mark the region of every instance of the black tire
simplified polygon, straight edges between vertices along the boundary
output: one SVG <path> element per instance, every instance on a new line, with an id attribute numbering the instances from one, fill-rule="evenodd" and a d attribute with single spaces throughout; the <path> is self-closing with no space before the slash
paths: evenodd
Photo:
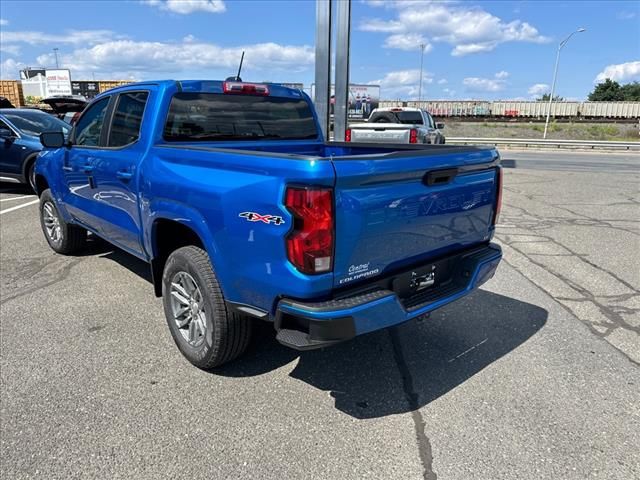
<path id="1" fill-rule="evenodd" d="M 66 255 L 70 255 L 75 253 L 85 247 L 87 232 L 84 228 L 65 222 L 59 213 L 56 203 L 49 189 L 45 189 L 40 196 L 40 221 L 42 230 L 49 245 L 55 252 Z M 58 227 L 57 235 L 54 235 L 47 226 L 47 222 L 51 215 L 54 217 Z"/>
<path id="2" fill-rule="evenodd" d="M 171 334 L 176 344 L 184 356 L 194 365 L 203 369 L 212 369 L 237 358 L 245 351 L 250 341 L 252 324 L 250 318 L 227 310 L 225 300 L 208 255 L 204 250 L 195 246 L 187 246 L 175 250 L 169 257 L 165 265 L 162 280 L 162 288 L 164 311 Z M 174 299 L 174 293 L 180 293 L 174 285 L 186 274 L 190 281 L 195 281 L 195 286 L 198 290 L 194 296 L 188 298 L 196 298 L 198 292 L 201 298 L 198 302 L 203 308 L 199 314 L 189 311 L 192 320 L 180 327 L 178 324 L 181 317 L 175 315 L 176 301 L 180 305 L 187 303 Z M 206 330 L 200 331 L 197 341 L 190 343 L 190 326 L 194 321 L 193 316 L 203 314 L 206 320 Z M 184 318 L 181 322 L 187 322 Z"/>
<path id="3" fill-rule="evenodd" d="M 35 180 L 35 169 L 36 157 L 28 161 L 26 169 L 25 174 L 26 179 L 29 185 L 34 192 L 37 193 L 37 188 Z"/>

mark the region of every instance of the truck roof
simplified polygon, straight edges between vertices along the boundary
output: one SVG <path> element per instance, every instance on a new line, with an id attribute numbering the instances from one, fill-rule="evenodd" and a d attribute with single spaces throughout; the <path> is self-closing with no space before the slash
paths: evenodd
<path id="1" fill-rule="evenodd" d="M 412 107 L 379 107 L 374 110 L 381 111 L 420 111 L 423 109 Z"/>
<path id="2" fill-rule="evenodd" d="M 119 86 L 101 93 L 100 96 L 107 92 L 114 93 L 123 90 L 128 90 L 151 85 L 167 88 L 176 86 L 179 91 L 199 93 L 222 93 L 224 80 L 151 80 L 147 81 L 135 82 Z M 268 85 L 271 96 L 298 98 L 301 96 L 301 90 L 270 82 L 243 82 L 242 83 L 247 83 L 263 85 Z"/>

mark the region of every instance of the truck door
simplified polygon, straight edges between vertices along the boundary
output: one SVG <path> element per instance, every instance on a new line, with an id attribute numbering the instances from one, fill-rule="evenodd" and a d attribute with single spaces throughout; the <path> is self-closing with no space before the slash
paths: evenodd
<path id="1" fill-rule="evenodd" d="M 94 188 L 91 190 L 94 207 L 102 222 L 102 232 L 108 240 L 140 256 L 143 252 L 140 239 L 140 217 L 138 207 L 138 194 L 136 170 L 146 150 L 140 139 L 142 123 L 146 105 L 150 92 L 146 90 L 120 92 L 114 102 L 113 112 L 107 131 L 105 148 L 101 149 L 93 165 Z"/>
<path id="2" fill-rule="evenodd" d="M 94 103 L 85 111 L 76 124 L 72 139 L 72 147 L 66 150 L 63 162 L 63 176 L 66 187 L 64 198 L 67 209 L 72 216 L 91 229 L 101 232 L 101 223 L 100 218 L 96 211 L 93 199 L 93 169 L 103 143 L 103 128 L 111 100 L 111 96 L 102 98 Z"/>
<path id="3" fill-rule="evenodd" d="M 10 127 L 0 118 L 0 177 L 2 173 L 16 175 L 22 173 L 22 160 L 23 152 L 27 147 L 23 146 L 19 136 L 14 129 Z"/>

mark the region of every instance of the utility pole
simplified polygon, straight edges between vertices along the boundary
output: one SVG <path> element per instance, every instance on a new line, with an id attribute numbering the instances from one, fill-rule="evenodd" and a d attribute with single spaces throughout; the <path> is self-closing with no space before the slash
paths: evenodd
<path id="1" fill-rule="evenodd" d="M 55 57 L 56 69 L 60 69 L 59 68 L 58 54 L 59 48 L 53 48 L 54 53 Z"/>
<path id="2" fill-rule="evenodd" d="M 423 63 L 424 51 L 426 46 L 423 42 L 423 44 L 420 44 L 421 53 L 420 62 L 420 69 L 419 90 L 418 101 L 419 103 L 422 99 L 422 95 L 423 73 Z"/>

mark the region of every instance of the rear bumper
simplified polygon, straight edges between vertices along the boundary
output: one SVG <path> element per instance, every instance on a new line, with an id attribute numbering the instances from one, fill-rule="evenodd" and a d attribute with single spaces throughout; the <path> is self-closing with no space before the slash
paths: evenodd
<path id="1" fill-rule="evenodd" d="M 367 290 L 346 294 L 331 300 L 320 302 L 306 302 L 284 298 L 278 304 L 275 325 L 278 341 L 287 346 L 300 350 L 319 348 L 343 341 L 359 335 L 395 325 L 424 315 L 462 297 L 492 278 L 502 257 L 501 248 L 494 243 L 460 253 L 437 261 L 435 265 L 443 264 L 448 266 L 446 278 L 432 287 L 407 295 L 401 295 L 389 286 L 395 285 L 394 279 L 420 270 L 421 266 L 414 267 L 376 284 Z"/>

